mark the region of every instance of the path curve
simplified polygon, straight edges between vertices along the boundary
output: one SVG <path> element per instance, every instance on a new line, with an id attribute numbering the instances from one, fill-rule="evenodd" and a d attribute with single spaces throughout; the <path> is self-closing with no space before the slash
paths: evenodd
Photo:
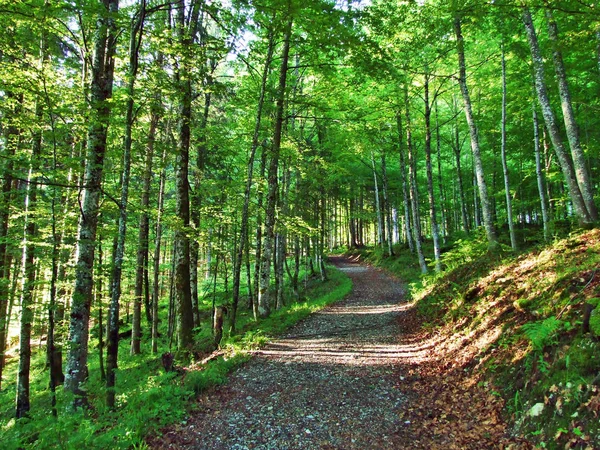
<path id="1" fill-rule="evenodd" d="M 230 449 L 378 449 L 407 448 L 407 443 L 401 441 L 403 424 L 400 412 L 406 400 L 399 386 L 398 362 L 405 355 L 399 342 L 398 315 L 402 313 L 405 292 L 399 281 L 374 268 L 357 264 L 343 258 L 332 258 L 333 262 L 353 280 L 353 291 L 346 299 L 315 313 L 288 330 L 287 334 L 269 344 L 250 361 L 231 376 L 227 384 L 204 396 L 200 410 L 183 425 L 165 434 L 161 448 Z"/>

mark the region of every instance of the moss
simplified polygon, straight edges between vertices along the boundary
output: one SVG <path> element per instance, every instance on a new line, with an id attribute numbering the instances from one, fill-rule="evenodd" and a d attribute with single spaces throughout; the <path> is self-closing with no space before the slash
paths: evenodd
<path id="1" fill-rule="evenodd" d="M 600 308 L 596 307 L 592 312 L 590 318 L 590 331 L 596 336 L 600 337 Z"/>

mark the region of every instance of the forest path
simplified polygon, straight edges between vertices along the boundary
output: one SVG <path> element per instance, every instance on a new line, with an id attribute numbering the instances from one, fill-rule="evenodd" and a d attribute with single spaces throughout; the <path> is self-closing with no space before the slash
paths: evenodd
<path id="1" fill-rule="evenodd" d="M 418 333 L 401 333 L 405 326 L 418 329 L 409 305 L 404 298 L 405 291 L 400 281 L 374 268 L 356 263 L 346 258 L 331 258 L 333 262 L 353 280 L 353 291 L 345 299 L 306 318 L 258 352 L 248 363 L 232 374 L 227 384 L 204 394 L 199 400 L 200 406 L 186 422 L 166 430 L 161 438 L 152 439 L 153 448 L 220 449 L 331 449 L 505 448 L 505 427 L 498 418 L 497 407 L 486 412 L 488 393 L 483 393 L 483 405 L 465 410 L 465 405 L 473 400 L 471 388 L 457 392 L 442 372 L 422 376 L 420 366 L 434 360 L 436 339 L 428 339 Z"/>

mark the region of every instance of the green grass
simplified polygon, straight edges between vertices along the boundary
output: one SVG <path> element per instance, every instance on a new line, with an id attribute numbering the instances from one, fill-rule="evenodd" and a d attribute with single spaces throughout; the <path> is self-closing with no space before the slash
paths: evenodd
<path id="1" fill-rule="evenodd" d="M 167 343 L 162 341 L 158 356 L 147 353 L 135 356 L 129 355 L 129 343 L 126 339 L 120 343 L 117 379 L 117 409 L 109 411 L 104 404 L 105 389 L 99 375 L 98 357 L 94 342 L 90 342 L 89 368 L 90 376 L 86 386 L 91 407 L 88 411 L 74 411 L 70 408 L 71 398 L 60 386 L 57 391 L 58 418 L 52 418 L 44 351 L 35 352 L 32 360 L 31 381 L 32 407 L 30 417 L 16 421 L 13 417 L 17 362 L 10 362 L 5 371 L 5 383 L 0 394 L 0 447 L 4 450 L 23 448 L 94 449 L 145 448 L 144 438 L 151 433 L 157 433 L 162 427 L 184 421 L 195 405 L 194 399 L 198 393 L 210 387 L 226 382 L 227 374 L 249 359 L 251 351 L 265 344 L 270 339 L 313 312 L 341 299 L 351 291 L 352 285 L 349 277 L 332 267 L 328 267 L 329 280 L 325 283 L 315 280 L 308 280 L 300 302 L 291 302 L 283 308 L 275 311 L 266 319 L 254 323 L 247 312 L 240 315 L 239 329 L 244 331 L 234 336 L 226 336 L 222 342 L 224 354 L 201 367 L 193 365 L 182 375 L 175 372 L 165 373 L 160 361 L 160 353 L 168 349 Z M 211 340 L 209 324 L 204 324 L 198 331 L 196 338 L 199 347 Z M 148 353 L 150 343 L 147 336 L 142 341 L 142 349 Z M 212 299 L 207 297 L 202 305 L 203 309 L 211 308 Z M 225 298 L 221 293 L 218 299 L 222 302 Z M 177 365 L 187 365 L 178 360 Z"/>

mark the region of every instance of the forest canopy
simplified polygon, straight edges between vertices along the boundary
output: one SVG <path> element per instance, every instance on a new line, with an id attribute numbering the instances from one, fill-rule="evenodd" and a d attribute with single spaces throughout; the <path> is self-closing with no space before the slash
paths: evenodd
<path id="1" fill-rule="evenodd" d="M 218 348 L 223 330 L 213 332 L 212 318 L 226 312 L 226 335 L 235 336 L 247 318 L 258 321 L 300 298 L 303 280 L 328 278 L 326 255 L 335 250 L 377 245 L 390 257 L 399 246 L 409 248 L 422 272 L 443 271 L 441 256 L 447 244 L 468 235 L 483 233 L 490 251 L 515 251 L 527 242 L 543 242 L 566 230 L 598 224 L 597 194 L 599 179 L 600 10 L 594 2 L 529 0 L 402 1 L 300 0 L 0 0 L 0 217 L 0 383 L 7 356 L 18 351 L 15 416 L 19 419 L 48 406 L 35 403 L 30 386 L 33 343 L 38 340 L 45 348 L 55 415 L 55 392 L 70 394 L 73 407 L 89 407 L 90 359 L 99 350 L 106 406 L 113 409 L 120 388 L 116 373 L 124 352 L 134 355 L 179 351 L 181 355 Z"/>

